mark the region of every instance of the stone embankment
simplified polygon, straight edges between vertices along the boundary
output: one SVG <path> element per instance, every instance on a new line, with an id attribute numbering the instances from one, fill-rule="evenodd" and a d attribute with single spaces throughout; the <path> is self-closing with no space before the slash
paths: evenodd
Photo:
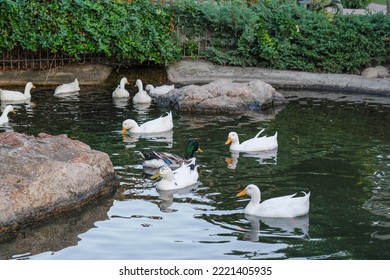
<path id="1" fill-rule="evenodd" d="M 45 86 L 57 86 L 61 84 L 73 82 L 76 77 L 80 84 L 84 86 L 105 84 L 113 71 L 113 68 L 109 66 L 98 64 L 78 64 L 76 63 L 45 70 L 29 70 L 7 71 L 0 71 L 0 86 L 24 86 L 28 82 L 33 82 L 34 85 Z"/>
<path id="2" fill-rule="evenodd" d="M 260 80 L 269 84 L 277 89 L 289 89 L 330 90 L 357 93 L 370 93 L 390 95 L 390 77 L 372 78 L 359 75 L 341 74 L 324 74 L 296 71 L 276 70 L 251 67 L 219 66 L 203 60 L 183 60 L 169 66 L 167 70 L 169 80 L 174 83 L 187 85 L 194 84 L 204 84 L 209 83 L 218 79 L 230 79 L 236 82 L 248 82 L 254 80 Z"/>

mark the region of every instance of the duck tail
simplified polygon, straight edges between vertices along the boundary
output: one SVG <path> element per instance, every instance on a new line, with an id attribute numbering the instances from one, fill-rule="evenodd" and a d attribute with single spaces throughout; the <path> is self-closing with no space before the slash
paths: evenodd
<path id="1" fill-rule="evenodd" d="M 307 192 L 301 191 L 304 195 L 310 197 L 310 191 L 306 193 Z"/>
<path id="2" fill-rule="evenodd" d="M 257 135 L 253 138 L 258 138 L 260 134 L 264 132 L 265 130 L 266 129 L 262 129 L 261 131 L 257 133 Z"/>

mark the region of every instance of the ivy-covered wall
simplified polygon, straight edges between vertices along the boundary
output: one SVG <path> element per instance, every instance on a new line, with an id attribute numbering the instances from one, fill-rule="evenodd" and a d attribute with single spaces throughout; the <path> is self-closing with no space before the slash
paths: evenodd
<path id="1" fill-rule="evenodd" d="M 333 15 L 320 11 L 310 11 L 296 4 L 295 0 L 260 0 L 252 4 L 244 0 L 205 1 L 185 0 L 152 3 L 148 0 L 105 0 L 101 1 L 87 0 L 53 0 L 49 1 L 29 0 L 16 1 L 4 0 L 0 2 L 0 53 L 17 48 L 32 52 L 42 49 L 55 53 L 64 53 L 76 59 L 86 54 L 100 54 L 120 60 L 129 60 L 142 62 L 151 61 L 156 64 L 165 65 L 187 55 L 196 57 L 201 56 L 218 64 L 248 66 L 257 66 L 278 69 L 287 69 L 317 72 L 342 73 L 359 73 L 363 68 L 373 65 L 390 65 L 390 42 L 385 39 L 390 37 L 390 16 L 380 13 L 369 15 Z"/>
<path id="2" fill-rule="evenodd" d="M 257 66 L 280 69 L 300 70 L 314 72 L 345 73 L 358 73 L 366 67 L 379 64 L 390 65 L 390 43 L 385 39 L 390 37 L 390 16 L 380 13 L 365 15 L 335 15 L 320 11 L 309 11 L 290 0 L 266 0 L 258 1 L 253 5 L 247 5 L 241 1 L 225 1 L 223 5 L 208 4 L 194 5 L 191 0 L 187 0 L 175 5 L 175 25 L 187 31 L 188 37 L 187 45 L 192 46 L 190 37 L 195 43 L 201 38 L 196 33 L 206 29 L 210 31 L 212 35 L 207 40 L 207 47 L 202 54 L 212 61 L 219 64 L 249 66 Z"/>
<path id="3" fill-rule="evenodd" d="M 39 48 L 48 49 L 53 53 L 63 52 L 76 58 L 86 53 L 100 53 L 120 59 L 132 59 L 141 61 L 150 60 L 163 64 L 176 58 L 180 48 L 175 44 L 170 31 L 171 15 L 170 10 L 158 5 L 152 5 L 146 0 L 125 1 L 115 0 L 105 0 L 101 1 L 89 0 L 23 0 L 15 1 L 5 0 L 0 2 L 0 51 L 9 50 L 19 47 L 29 51 L 35 51 Z"/>

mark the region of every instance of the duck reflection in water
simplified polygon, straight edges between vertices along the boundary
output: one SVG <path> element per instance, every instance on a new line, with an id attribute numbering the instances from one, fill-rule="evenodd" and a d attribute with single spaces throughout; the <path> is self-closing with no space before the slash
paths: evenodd
<path id="1" fill-rule="evenodd" d="M 173 144 L 173 130 L 157 133 L 148 133 L 132 134 L 128 134 L 122 135 L 123 139 L 123 142 L 127 143 L 126 148 L 133 148 L 137 145 L 134 144 L 139 141 L 140 138 L 147 139 L 145 140 L 156 142 L 167 143 L 166 149 L 167 148 L 172 148 Z"/>
<path id="2" fill-rule="evenodd" d="M 243 152 L 243 157 L 249 157 L 256 158 L 256 161 L 261 165 L 269 165 L 269 164 L 273 165 L 277 163 L 277 150 L 279 149 L 274 149 L 272 150 L 263 151 L 255 152 Z M 232 169 L 236 169 L 240 155 L 240 152 L 231 152 L 231 157 L 225 158 L 225 162 L 227 163 L 227 168 Z"/>
<path id="3" fill-rule="evenodd" d="M 195 184 L 184 188 L 173 190 L 160 190 L 156 189 L 159 194 L 159 199 L 162 199 L 161 200 L 158 204 L 159 207 L 162 212 L 175 212 L 179 210 L 170 208 L 172 205 L 174 201 L 174 195 L 179 195 L 183 196 L 189 194 L 193 192 L 197 189 L 198 185 L 199 184 Z"/>
<path id="4" fill-rule="evenodd" d="M 123 109 L 127 108 L 127 107 L 129 103 L 129 99 L 127 98 L 114 98 L 112 99 L 114 106 L 118 109 Z"/>
<path id="5" fill-rule="evenodd" d="M 309 230 L 309 216 L 307 215 L 291 218 L 267 218 L 259 217 L 252 215 L 245 214 L 245 218 L 250 222 L 250 229 L 244 235 L 243 240 L 252 241 L 259 241 L 259 237 L 263 236 L 294 237 L 299 237 L 303 238 L 308 236 Z"/>
<path id="6" fill-rule="evenodd" d="M 133 105 L 134 111 L 135 111 L 139 114 L 145 114 L 150 110 L 151 104 L 152 103 L 133 103 Z"/>

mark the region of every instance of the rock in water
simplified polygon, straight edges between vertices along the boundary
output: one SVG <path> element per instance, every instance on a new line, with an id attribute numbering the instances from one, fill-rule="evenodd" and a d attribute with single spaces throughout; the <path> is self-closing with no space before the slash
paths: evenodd
<path id="1" fill-rule="evenodd" d="M 107 194 L 114 190 L 118 183 L 109 156 L 105 153 L 93 150 L 87 145 L 79 141 L 70 139 L 65 135 L 54 136 L 42 133 L 36 137 L 13 132 L 5 132 L 0 134 L 0 233 L 15 229 L 26 223 L 42 219 L 60 212 L 78 207 L 83 204 L 100 195 Z"/>
<path id="2" fill-rule="evenodd" d="M 256 111 L 261 112 L 278 105 L 284 104 L 286 101 L 283 95 L 279 93 L 270 85 L 260 80 L 253 80 L 249 82 L 234 82 L 229 79 L 220 79 L 205 85 L 191 85 L 173 90 L 164 95 L 156 97 L 156 103 L 162 106 L 173 106 L 176 110 L 187 111 L 230 113 L 240 113 L 250 111 Z"/>

